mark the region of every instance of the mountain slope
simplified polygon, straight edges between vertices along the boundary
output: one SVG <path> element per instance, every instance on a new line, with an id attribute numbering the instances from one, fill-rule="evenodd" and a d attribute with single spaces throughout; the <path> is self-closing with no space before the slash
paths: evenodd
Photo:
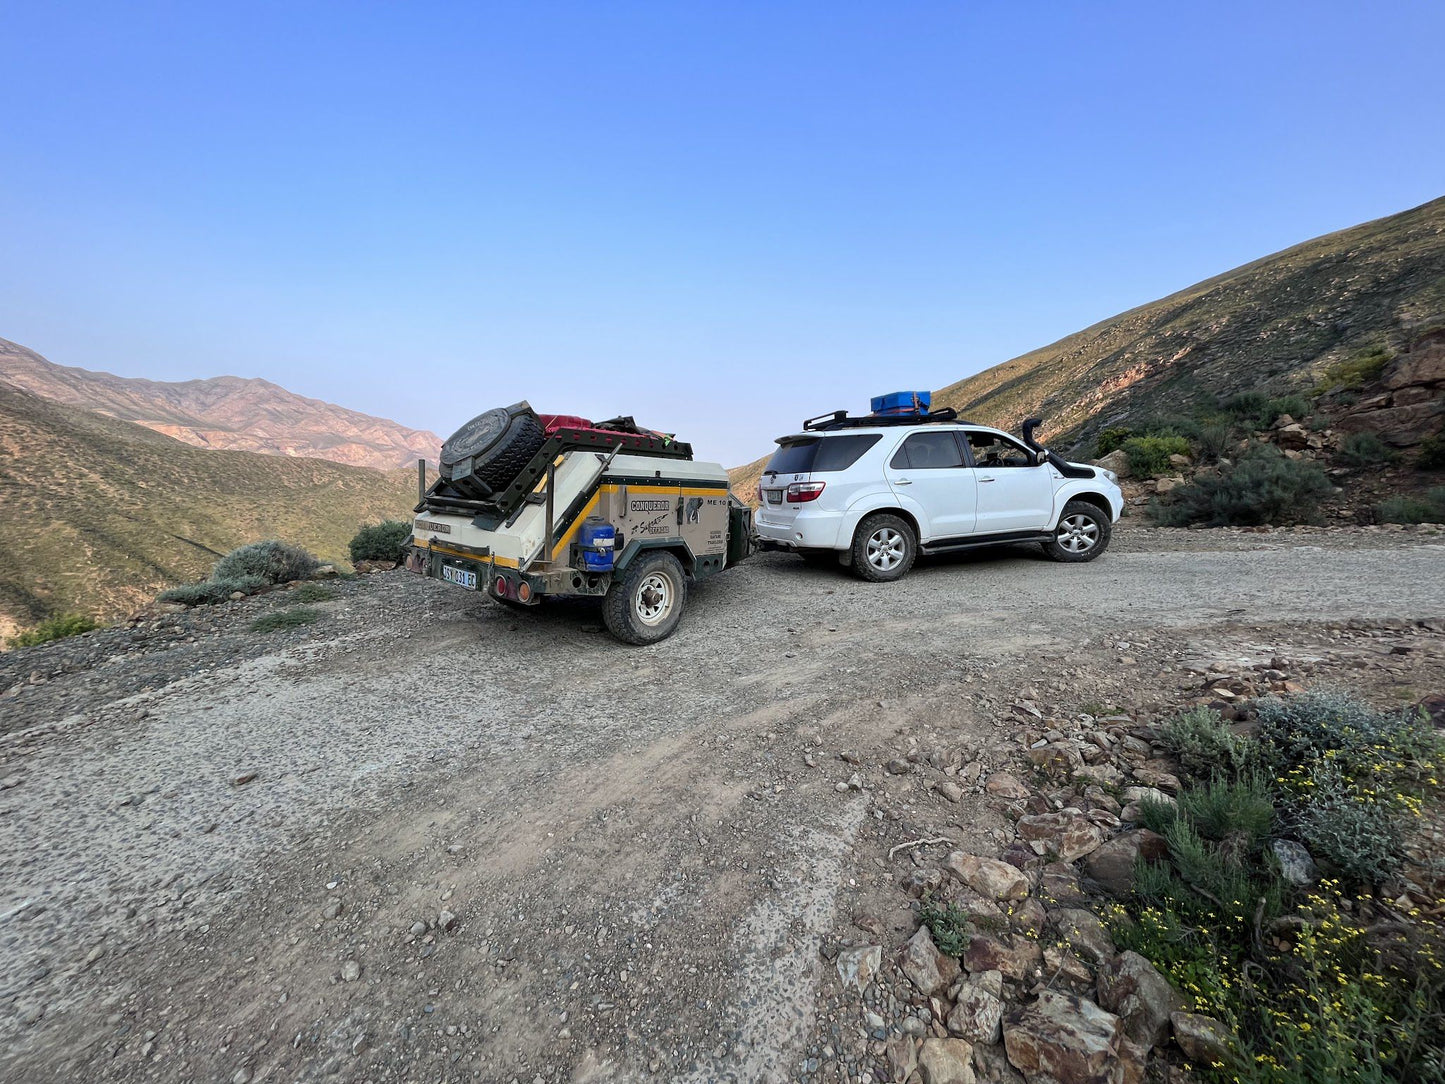
<path id="1" fill-rule="evenodd" d="M 0 381 L 0 590 L 0 634 L 70 609 L 111 617 L 149 599 L 161 586 L 206 575 L 218 555 L 246 542 L 274 536 L 300 543 L 327 560 L 345 560 L 348 540 L 362 521 L 406 517 L 414 499 L 414 475 L 406 471 L 384 472 L 312 459 L 198 449 L 140 426 L 47 400 Z"/>
<path id="2" fill-rule="evenodd" d="M 419 457 L 435 462 L 441 441 L 436 435 L 295 394 L 268 381 L 227 376 L 178 382 L 164 382 L 124 377 L 55 364 L 26 348 L 0 338 L 0 379 L 44 398 L 134 422 L 199 447 L 318 458 L 384 470 L 414 464 Z"/>
<path id="3" fill-rule="evenodd" d="M 942 389 L 934 397 L 935 405 L 954 406 L 968 419 L 1012 429 L 1030 414 L 1046 417 L 1045 435 L 1060 446 L 1081 444 L 1104 424 L 1188 408 L 1201 401 L 1251 390 L 1279 393 L 1309 389 L 1328 365 L 1380 346 L 1396 354 L 1406 348 L 1417 330 L 1445 314 L 1445 201 L 1445 197 L 1405 212 L 1311 240 L 1124 313 Z"/>

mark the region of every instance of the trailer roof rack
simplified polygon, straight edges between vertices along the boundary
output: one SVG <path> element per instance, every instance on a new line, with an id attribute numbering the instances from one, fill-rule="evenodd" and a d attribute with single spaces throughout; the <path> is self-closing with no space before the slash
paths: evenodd
<path id="1" fill-rule="evenodd" d="M 925 413 L 920 412 L 894 415 L 870 415 L 850 416 L 844 409 L 803 421 L 804 431 L 829 431 L 854 428 L 866 428 L 890 426 L 920 425 L 958 420 L 957 410 L 945 407 Z"/>

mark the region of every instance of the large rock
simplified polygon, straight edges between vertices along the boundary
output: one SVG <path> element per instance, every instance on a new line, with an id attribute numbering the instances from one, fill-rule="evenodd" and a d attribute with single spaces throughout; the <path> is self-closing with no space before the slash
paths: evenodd
<path id="1" fill-rule="evenodd" d="M 1119 1055 L 1125 1039 L 1122 1020 L 1088 1000 L 1045 990 L 1033 1005 L 1008 1013 L 1004 1027 L 1004 1041 L 1009 1061 L 1033 1084 L 1122 1084 L 1126 1072 Z"/>
<path id="2" fill-rule="evenodd" d="M 1367 431 L 1375 432 L 1387 443 L 1401 447 L 1412 446 L 1439 431 L 1445 416 L 1445 396 L 1422 402 L 1351 413 L 1339 418 L 1335 426 L 1344 433 Z"/>
<path id="3" fill-rule="evenodd" d="M 891 1081 L 904 1082 L 913 1074 L 918 1062 L 918 1045 L 913 1036 L 898 1034 L 890 1037 L 885 1043 L 885 1056 L 889 1066 Z"/>
<path id="4" fill-rule="evenodd" d="M 1269 840 L 1269 847 L 1279 865 L 1281 876 L 1288 882 L 1298 887 L 1304 887 L 1314 883 L 1318 876 L 1314 861 L 1308 850 L 1297 842 L 1277 838 Z"/>
<path id="5" fill-rule="evenodd" d="M 1023 800 L 1029 798 L 1031 793 L 1030 789 L 1012 775 L 1007 773 L 996 773 L 989 776 L 985 784 L 986 793 L 1012 800 Z"/>
<path id="6" fill-rule="evenodd" d="M 1098 916 L 1091 911 L 1081 908 L 1060 908 L 1049 913 L 1050 923 L 1061 937 L 1076 953 L 1099 964 L 1113 957 L 1114 951 L 1112 937 Z"/>
<path id="7" fill-rule="evenodd" d="M 900 968 L 906 976 L 925 997 L 930 997 L 948 986 L 958 977 L 960 970 L 959 961 L 942 953 L 935 945 L 927 926 L 921 926 L 905 946 L 900 963 Z"/>
<path id="8" fill-rule="evenodd" d="M 1038 748 L 1032 748 L 1027 751 L 1028 758 L 1034 766 L 1051 775 L 1059 777 L 1066 777 L 1073 771 L 1083 766 L 1083 757 L 1081 751 L 1070 741 L 1057 741 Z"/>
<path id="9" fill-rule="evenodd" d="M 881 966 L 882 950 L 880 945 L 865 945 L 840 951 L 835 962 L 838 973 L 844 986 L 853 986 L 860 990 L 865 989 L 872 981 Z"/>
<path id="10" fill-rule="evenodd" d="M 964 965 L 971 973 L 998 971 L 1010 979 L 1021 982 L 1030 981 L 1040 968 L 1042 957 L 1040 946 L 1036 942 L 1020 936 L 999 937 L 977 934 L 971 937 L 963 958 Z"/>
<path id="11" fill-rule="evenodd" d="M 1106 963 L 1098 970 L 1097 983 L 1100 1006 L 1120 1017 L 1130 1038 L 1147 1048 L 1158 1044 L 1168 1038 L 1171 1013 L 1180 1008 L 1180 999 L 1168 982 L 1143 955 L 1130 950 L 1122 953 L 1117 959 Z"/>
<path id="12" fill-rule="evenodd" d="M 1112 895 L 1123 897 L 1132 891 L 1134 870 L 1137 861 L 1158 862 L 1168 857 L 1168 847 L 1164 837 L 1146 829 L 1138 829 L 1108 840 L 1084 858 L 1083 867 L 1086 874 Z"/>
<path id="13" fill-rule="evenodd" d="M 1409 352 L 1400 356 L 1384 370 L 1382 381 L 1385 387 L 1395 389 L 1424 384 L 1445 383 L 1445 329 L 1421 337 L 1414 342 Z"/>
<path id="14" fill-rule="evenodd" d="M 1118 475 L 1124 475 L 1128 473 L 1128 455 L 1123 449 L 1119 448 L 1094 461 L 1095 465 L 1113 472 Z"/>
<path id="15" fill-rule="evenodd" d="M 918 1066 L 925 1084 L 975 1084 L 975 1077 L 972 1066 L 972 1045 L 965 1040 L 954 1038 L 929 1038 L 924 1041 L 918 1059 Z"/>
<path id="16" fill-rule="evenodd" d="M 1004 1008 L 1002 997 L 1002 973 L 997 971 L 986 971 L 973 976 L 961 986 L 955 1000 L 955 1005 L 947 1019 L 948 1031 L 973 1043 L 995 1043 L 999 1041 Z"/>
<path id="17" fill-rule="evenodd" d="M 1104 832 L 1081 811 L 1071 807 L 1057 812 L 1021 817 L 1017 823 L 1019 833 L 1039 855 L 1050 855 L 1069 863 L 1091 852 L 1102 843 Z"/>
<path id="18" fill-rule="evenodd" d="M 1199 1064 L 1212 1066 L 1222 1063 L 1227 1056 L 1230 1036 L 1227 1028 L 1217 1020 L 1205 1015 L 1182 1012 L 1173 1012 L 1170 1017 L 1176 1042 L 1188 1058 Z"/>
<path id="19" fill-rule="evenodd" d="M 1028 895 L 1029 881 L 1022 871 L 1009 863 L 996 859 L 972 855 L 961 852 L 952 852 L 945 861 L 945 866 L 971 889 L 986 897 L 997 900 L 1022 900 Z"/>

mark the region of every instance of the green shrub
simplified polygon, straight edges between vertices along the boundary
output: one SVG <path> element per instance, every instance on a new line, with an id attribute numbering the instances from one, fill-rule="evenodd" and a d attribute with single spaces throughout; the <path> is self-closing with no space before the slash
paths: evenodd
<path id="1" fill-rule="evenodd" d="M 1346 360 L 1332 364 L 1325 369 L 1315 390 L 1317 395 L 1337 390 L 1357 391 L 1378 378 L 1384 368 L 1394 357 L 1394 353 L 1381 345 L 1361 352 Z"/>
<path id="2" fill-rule="evenodd" d="M 1234 440 L 1233 431 L 1227 422 L 1208 422 L 1200 426 L 1193 443 L 1201 460 L 1205 462 L 1215 462 L 1224 457 L 1231 448 Z"/>
<path id="3" fill-rule="evenodd" d="M 1352 469 L 1366 469 L 1384 464 L 1397 462 L 1400 458 L 1400 453 L 1389 446 L 1374 432 L 1359 432 L 1348 436 L 1334 457 L 1337 463 Z"/>
<path id="4" fill-rule="evenodd" d="M 1445 431 L 1427 438 L 1420 443 L 1418 456 L 1415 461 L 1415 465 L 1418 469 L 1429 470 L 1445 468 Z"/>
<path id="5" fill-rule="evenodd" d="M 234 580 L 256 577 L 269 584 L 279 584 L 306 578 L 319 566 L 319 562 L 302 548 L 275 540 L 269 540 L 243 546 L 232 551 L 220 559 L 212 570 L 211 579 L 215 581 Z"/>
<path id="6" fill-rule="evenodd" d="M 1162 741 L 1175 757 L 1186 774 L 1191 778 L 1205 780 L 1221 772 L 1233 777 L 1242 773 L 1249 765 L 1249 743 L 1231 731 L 1218 712 L 1201 706 L 1169 719 L 1161 733 Z"/>
<path id="7" fill-rule="evenodd" d="M 1150 514 L 1159 524 L 1176 526 L 1195 523 L 1211 526 L 1305 523 L 1314 517 L 1319 499 L 1332 489 L 1326 474 L 1314 463 L 1304 460 L 1291 460 L 1271 445 L 1254 445 L 1228 471 L 1197 477 L 1193 482 L 1173 490 L 1167 498 L 1150 505 Z"/>
<path id="8" fill-rule="evenodd" d="M 1445 522 L 1445 487 L 1433 487 L 1422 497 L 1397 497 L 1389 499 L 1376 506 L 1376 517 L 1379 522 L 1410 524 Z"/>
<path id="9" fill-rule="evenodd" d="M 264 615 L 250 624 L 251 631 L 265 633 L 314 624 L 322 616 L 319 611 L 303 607 Z"/>
<path id="10" fill-rule="evenodd" d="M 332 590 L 320 583 L 306 583 L 290 591 L 287 596 L 288 601 L 304 604 L 328 602 L 334 600 L 336 596 Z"/>
<path id="11" fill-rule="evenodd" d="M 1248 771 L 1233 779 L 1218 775 L 1202 786 L 1189 788 L 1179 798 L 1179 814 L 1190 821 L 1204 838 L 1218 844 L 1225 844 L 1239 853 L 1257 853 L 1270 832 L 1274 817 L 1273 789 L 1268 778 L 1258 771 Z"/>
<path id="12" fill-rule="evenodd" d="M 190 606 L 217 604 L 228 600 L 233 593 L 239 591 L 245 594 L 251 594 L 267 583 L 260 576 L 246 576 L 232 579 L 210 580 L 177 586 L 163 591 L 157 596 L 158 601 L 178 603 Z"/>
<path id="13" fill-rule="evenodd" d="M 1306 794 L 1294 828 L 1311 854 L 1336 868 L 1353 883 L 1373 885 L 1390 876 L 1401 864 L 1399 813 L 1390 800 L 1377 798 L 1353 785 L 1341 769 L 1328 761 L 1318 761 L 1301 782 L 1306 784 Z"/>
<path id="14" fill-rule="evenodd" d="M 1156 477 L 1171 473 L 1174 469 L 1168 460 L 1171 455 L 1188 455 L 1190 451 L 1189 440 L 1180 436 L 1147 436 L 1128 438 L 1122 446 L 1129 460 L 1129 473 L 1136 478 Z"/>
<path id="15" fill-rule="evenodd" d="M 925 895 L 920 904 L 919 918 L 929 928 L 933 941 L 940 951 L 949 956 L 960 957 L 967 949 L 971 935 L 970 928 L 970 913 L 946 901 L 941 907 L 935 905 L 930 896 Z"/>
<path id="16" fill-rule="evenodd" d="M 1258 392 L 1245 392 L 1222 401 L 1219 405 L 1222 414 L 1239 425 L 1255 430 L 1268 429 L 1281 417 L 1287 414 L 1297 421 L 1304 420 L 1313 410 L 1309 401 L 1298 394 L 1272 398 Z"/>
<path id="17" fill-rule="evenodd" d="M 8 640 L 8 645 L 13 648 L 34 646 L 90 632 L 100 627 L 99 623 L 89 616 L 73 613 L 58 616 L 47 620 L 33 628 L 19 633 Z"/>
<path id="18" fill-rule="evenodd" d="M 1098 434 L 1095 444 L 1095 458 L 1101 458 L 1120 448 L 1133 434 L 1133 430 L 1125 426 L 1112 426 L 1104 429 Z"/>
<path id="19" fill-rule="evenodd" d="M 363 526 L 349 543 L 350 560 L 354 563 L 364 560 L 400 562 L 404 557 L 403 548 L 413 532 L 408 522 L 387 520 L 377 524 Z"/>

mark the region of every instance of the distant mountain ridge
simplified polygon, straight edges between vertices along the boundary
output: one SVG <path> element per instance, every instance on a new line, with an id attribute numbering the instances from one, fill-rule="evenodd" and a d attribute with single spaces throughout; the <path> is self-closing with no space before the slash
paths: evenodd
<path id="1" fill-rule="evenodd" d="M 0 553 L 0 638 L 51 615 L 74 610 L 107 618 L 126 613 L 152 598 L 160 587 L 206 577 L 218 556 L 241 544 L 275 536 L 302 545 L 327 561 L 345 561 L 349 540 L 362 523 L 407 518 L 415 496 L 415 475 L 408 471 L 384 472 L 317 459 L 196 448 L 141 426 L 40 397 L 0 379 Z"/>
<path id="2" fill-rule="evenodd" d="M 264 379 L 227 376 L 172 382 L 125 377 L 55 364 L 27 348 L 0 338 L 0 379 L 43 398 L 138 424 L 197 447 L 329 460 L 338 463 L 387 470 L 414 464 L 419 457 L 436 462 L 441 441 L 437 435 L 296 394 Z"/>

